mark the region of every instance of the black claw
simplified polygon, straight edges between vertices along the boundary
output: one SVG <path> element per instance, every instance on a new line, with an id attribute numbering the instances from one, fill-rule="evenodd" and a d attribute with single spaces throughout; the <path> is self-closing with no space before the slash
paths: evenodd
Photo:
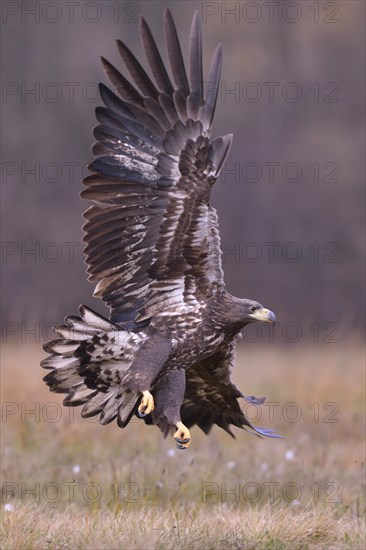
<path id="1" fill-rule="evenodd" d="M 185 449 L 188 447 L 184 446 L 182 446 L 190 442 L 190 438 L 182 439 L 175 438 L 176 444 L 176 446 L 180 449 Z"/>

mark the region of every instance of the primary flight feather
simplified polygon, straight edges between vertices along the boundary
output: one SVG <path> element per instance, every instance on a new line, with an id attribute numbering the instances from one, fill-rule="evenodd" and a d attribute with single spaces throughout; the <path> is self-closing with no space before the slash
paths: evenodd
<path id="1" fill-rule="evenodd" d="M 211 128 L 219 88 L 222 58 L 221 45 L 214 52 L 206 85 L 203 85 L 201 28 L 198 13 L 194 15 L 190 37 L 189 72 L 187 76 L 176 28 L 170 12 L 167 8 L 164 14 L 164 28 L 171 75 L 165 66 L 148 25 L 142 17 L 140 24 L 141 37 L 151 76 L 145 70 L 125 44 L 117 40 L 117 46 L 133 84 L 103 57 L 103 65 L 116 93 L 100 83 L 100 93 L 104 106 L 96 109 L 98 124 L 94 130 L 96 141 L 93 147 L 94 160 L 89 167 L 92 174 L 85 178 L 81 197 L 93 203 L 85 212 L 85 253 L 90 281 L 97 283 L 94 295 L 105 301 L 110 310 L 109 321 L 84 306 L 80 306 L 80 317 L 68 316 L 63 325 L 53 327 L 59 338 L 43 346 L 50 356 L 42 361 L 42 367 L 52 370 L 44 379 L 52 391 L 66 393 L 64 404 L 70 406 L 82 405 L 82 417 L 99 415 L 102 425 L 117 419 L 118 426 L 125 427 L 134 414 L 144 417 L 146 424 L 156 424 L 166 436 L 173 431 L 177 447 L 184 449 L 191 443 L 190 426 L 197 425 L 207 434 L 215 423 L 231 434 L 230 424 L 260 434 L 275 436 L 272 431 L 254 428 L 240 409 L 240 397 L 258 405 L 265 400 L 244 396 L 229 379 L 237 340 L 244 325 L 258 321 L 275 322 L 274 314 L 255 301 L 236 298 L 225 291 L 217 213 L 210 203 L 211 190 L 227 157 L 232 139 L 231 134 L 211 139 Z"/>

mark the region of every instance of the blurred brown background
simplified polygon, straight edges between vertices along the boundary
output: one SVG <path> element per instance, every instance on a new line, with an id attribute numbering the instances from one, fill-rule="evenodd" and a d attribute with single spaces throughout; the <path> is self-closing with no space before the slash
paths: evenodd
<path id="1" fill-rule="evenodd" d="M 142 51 L 138 35 L 138 16 L 144 14 L 163 53 L 162 10 L 168 4 L 174 16 L 186 58 L 190 24 L 194 9 L 198 9 L 203 24 L 205 72 L 217 42 L 224 46 L 224 67 L 214 126 L 214 135 L 234 132 L 234 143 L 223 173 L 216 185 L 213 202 L 219 213 L 224 252 L 223 259 L 228 290 L 236 295 L 256 299 L 275 311 L 281 327 L 289 326 L 291 330 L 279 339 L 289 341 L 299 326 L 303 338 L 323 341 L 334 336 L 338 341 L 363 332 L 364 284 L 364 69 L 365 3 L 356 1 L 318 2 L 231 2 L 161 1 L 105 2 L 2 2 L 2 202 L 3 325 L 6 337 L 22 323 L 29 329 L 36 323 L 60 321 L 65 314 L 76 314 L 79 303 L 85 303 L 107 315 L 105 306 L 92 298 L 93 287 L 86 281 L 81 242 L 81 213 L 88 205 L 78 198 L 86 164 L 91 161 L 92 128 L 96 123 L 93 110 L 98 104 L 96 82 L 106 82 L 99 59 L 100 54 L 122 69 L 114 39 L 121 38 L 141 59 Z"/>

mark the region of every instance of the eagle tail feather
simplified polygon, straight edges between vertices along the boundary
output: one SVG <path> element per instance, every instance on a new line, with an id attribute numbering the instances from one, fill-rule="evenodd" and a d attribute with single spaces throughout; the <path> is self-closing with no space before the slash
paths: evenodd
<path id="1" fill-rule="evenodd" d="M 47 343 L 42 348 L 51 355 L 41 362 L 42 367 L 51 371 L 43 378 L 50 390 L 56 393 L 67 393 L 63 402 L 65 406 L 82 406 L 81 417 L 88 418 L 100 414 L 100 423 L 104 425 L 116 419 L 119 426 L 123 428 L 127 425 L 137 408 L 141 397 L 139 391 L 132 391 L 115 382 L 127 371 L 129 366 L 128 362 L 118 361 L 113 360 L 113 352 L 109 350 L 110 356 L 103 352 L 108 350 L 102 346 L 111 346 L 115 341 L 116 330 L 119 336 L 118 342 L 128 344 L 128 332 L 85 306 L 79 306 L 80 317 L 72 316 L 66 317 L 63 325 L 54 326 L 54 331 L 60 338 Z"/>

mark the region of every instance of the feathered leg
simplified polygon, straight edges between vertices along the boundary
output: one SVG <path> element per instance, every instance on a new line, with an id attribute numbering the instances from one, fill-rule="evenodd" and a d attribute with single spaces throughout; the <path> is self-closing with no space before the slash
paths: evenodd
<path id="1" fill-rule="evenodd" d="M 142 346 L 136 354 L 133 364 L 126 375 L 123 380 L 124 386 L 128 388 L 132 391 L 138 391 L 142 396 L 141 402 L 138 408 L 138 416 L 143 417 L 147 415 L 153 411 L 155 407 L 153 395 L 150 392 L 151 386 L 163 367 L 171 351 L 172 346 L 171 341 L 156 333 L 149 338 Z"/>
<path id="2" fill-rule="evenodd" d="M 174 438 L 179 449 L 185 449 L 190 445 L 191 439 L 190 433 L 187 427 L 182 423 L 180 413 L 181 407 L 184 397 L 186 383 L 185 382 L 185 371 L 182 369 L 176 369 L 167 373 L 159 379 L 155 395 L 155 410 L 152 415 L 154 423 L 158 425 L 165 435 L 169 433 L 173 425 L 177 428 L 174 434 Z"/>

